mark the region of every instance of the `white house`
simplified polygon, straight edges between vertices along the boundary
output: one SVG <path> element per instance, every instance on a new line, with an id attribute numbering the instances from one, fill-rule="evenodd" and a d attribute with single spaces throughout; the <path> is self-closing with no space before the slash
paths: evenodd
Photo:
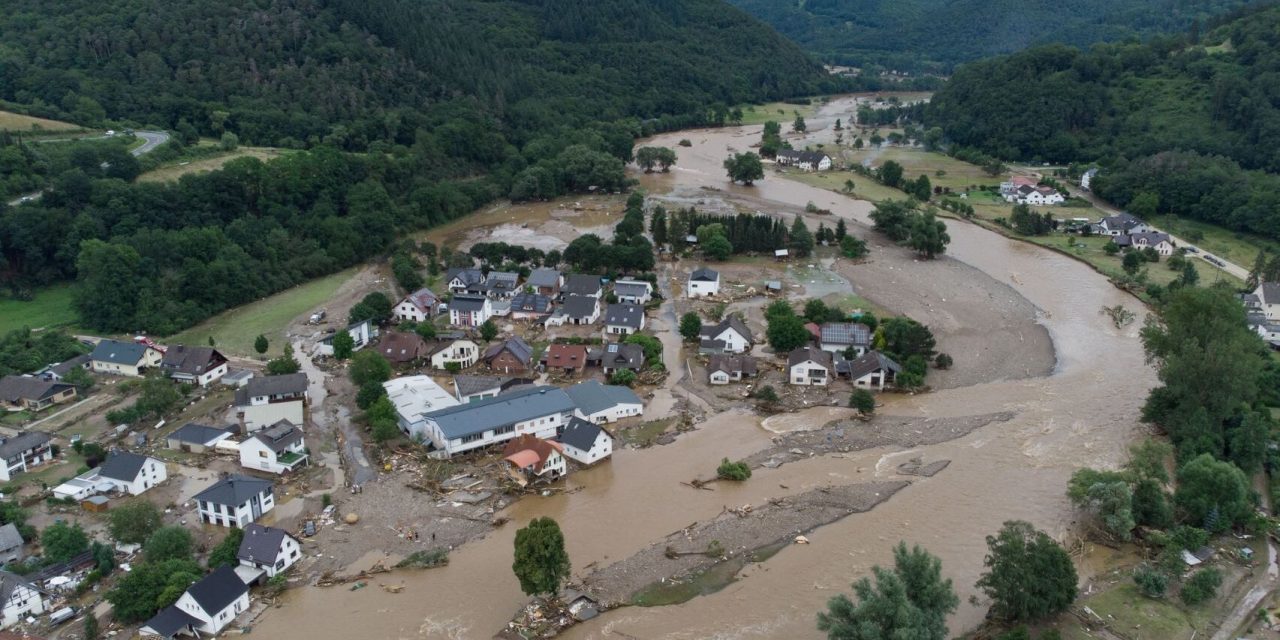
<path id="1" fill-rule="evenodd" d="M 717 271 L 704 267 L 700 267 L 692 272 L 687 284 L 687 297 L 694 298 L 717 295 L 720 289 L 720 277 Z"/>
<path id="2" fill-rule="evenodd" d="M 785 166 L 793 166 L 805 171 L 826 171 L 832 169 L 832 161 L 829 155 L 820 152 L 788 149 L 782 149 L 776 153 L 776 163 Z"/>
<path id="3" fill-rule="evenodd" d="M 291 374 L 251 378 L 244 387 L 236 390 L 234 397 L 234 406 L 243 431 L 248 434 L 276 423 L 282 420 L 287 420 L 295 424 L 304 424 L 307 401 L 308 378 L 304 372 Z"/>
<path id="4" fill-rule="evenodd" d="M 723 385 L 733 382 L 741 381 L 745 377 L 754 377 L 757 373 L 757 366 L 753 357 L 744 355 L 713 355 L 709 358 L 707 369 L 709 383 L 715 385 Z"/>
<path id="5" fill-rule="evenodd" d="M 469 368 L 477 362 L 480 354 L 480 348 L 475 342 L 458 334 L 444 336 L 437 336 L 437 340 L 430 348 L 428 358 L 431 367 L 441 370 L 446 369 L 448 364 L 455 363 L 462 369 Z"/>
<path id="6" fill-rule="evenodd" d="M 46 604 L 41 593 L 23 577 L 6 571 L 0 571 L 0 600 L 3 604 L 0 610 L 0 629 L 7 628 L 29 617 L 40 615 L 45 611 Z"/>
<path id="7" fill-rule="evenodd" d="M 1081 189 L 1085 191 L 1090 191 L 1093 179 L 1095 178 L 1098 173 L 1099 169 L 1095 167 L 1086 171 L 1081 175 L 1080 184 Z"/>
<path id="8" fill-rule="evenodd" d="M 790 353 L 788 359 L 789 382 L 793 385 L 806 386 L 826 386 L 833 375 L 833 365 L 831 355 L 825 351 L 810 346 L 798 348 Z"/>
<path id="9" fill-rule="evenodd" d="M 735 315 L 731 315 L 716 325 L 702 325 L 699 336 L 704 348 L 711 352 L 740 354 L 749 351 L 753 345 L 753 334 L 742 319 Z"/>
<path id="10" fill-rule="evenodd" d="M 347 334 L 353 339 L 353 351 L 359 351 L 369 344 L 372 339 L 378 336 L 378 330 L 369 319 L 351 324 L 346 329 Z M 332 334 L 323 338 L 317 346 L 316 351 L 319 355 L 334 356 L 333 338 L 338 334 Z"/>
<path id="11" fill-rule="evenodd" d="M 465 327 L 479 327 L 493 315 L 493 308 L 490 299 L 484 296 L 456 294 L 451 300 L 449 304 L 450 323 L 454 326 Z"/>
<path id="12" fill-rule="evenodd" d="M 1132 233 L 1127 236 L 1129 246 L 1137 250 L 1143 250 L 1147 248 L 1153 248 L 1161 256 L 1171 256 L 1176 251 L 1176 247 L 1173 243 L 1171 237 L 1167 234 L 1159 232 L 1144 232 L 1140 233 Z M 1126 236 L 1116 236 L 1112 241 L 1118 241 Z"/>
<path id="13" fill-rule="evenodd" d="M 90 356 L 91 370 L 98 373 L 139 377 L 149 368 L 160 366 L 164 353 L 146 344 L 139 342 L 127 342 L 105 339 L 97 344 Z"/>
<path id="14" fill-rule="evenodd" d="M 618 303 L 608 305 L 605 314 L 604 325 L 606 334 L 624 336 L 636 333 L 644 329 L 645 325 L 645 311 L 642 305 Z"/>
<path id="15" fill-rule="evenodd" d="M 632 390 L 624 386 L 604 385 L 597 381 L 591 380 L 579 383 L 564 390 L 574 402 L 576 416 L 591 422 L 599 424 L 610 423 L 628 417 L 640 416 L 643 412 L 643 402 Z"/>
<path id="16" fill-rule="evenodd" d="M 1059 191 L 1051 187 L 1023 185 L 1011 194 L 1005 196 L 1007 201 L 1028 205 L 1040 206 L 1060 204 L 1066 200 Z"/>
<path id="17" fill-rule="evenodd" d="M 164 354 L 160 364 L 161 371 L 177 382 L 197 385 L 204 387 L 222 378 L 228 371 L 228 361 L 220 352 L 210 347 L 191 347 L 176 345 L 168 348 Z"/>
<path id="18" fill-rule="evenodd" d="M 139 495 L 167 480 L 167 469 L 165 463 L 155 458 L 123 451 L 117 451 L 111 453 L 97 470 L 101 479 L 112 484 L 115 490 L 133 495 Z"/>
<path id="19" fill-rule="evenodd" d="M 646 281 L 625 279 L 620 279 L 614 283 L 613 291 L 615 296 L 619 302 L 624 303 L 643 305 L 648 303 L 652 298 L 652 284 Z"/>
<path id="20" fill-rule="evenodd" d="M 563 446 L 563 456 L 584 465 L 590 465 L 611 456 L 613 448 L 613 439 L 610 434 L 598 425 L 578 417 L 574 415 L 557 439 Z"/>
<path id="21" fill-rule="evenodd" d="M 220 442 L 229 438 L 233 433 L 228 429 L 222 429 L 194 423 L 187 423 L 166 436 L 166 444 L 169 449 L 200 453 L 214 448 Z"/>
<path id="22" fill-rule="evenodd" d="M 163 610 L 145 624 L 138 632 L 143 635 L 153 635 L 169 638 L 179 634 L 195 636 L 199 634 L 217 635 L 242 613 L 248 610 L 250 603 L 248 586 L 232 567 L 223 565 L 190 586 L 173 605 Z"/>
<path id="23" fill-rule="evenodd" d="M 24 556 L 23 548 L 25 543 L 15 524 L 10 523 L 0 526 L 0 564 L 7 564 L 21 560 Z"/>
<path id="24" fill-rule="evenodd" d="M 561 443 L 539 438 L 526 434 L 508 441 L 502 452 L 503 457 L 514 480 L 523 486 L 529 482 L 539 479 L 552 480 L 562 477 L 568 472 Z"/>
<path id="25" fill-rule="evenodd" d="M 447 271 L 445 280 L 448 290 L 455 294 L 474 294 L 483 295 L 485 291 L 485 276 L 481 270 L 474 268 L 452 268 Z"/>
<path id="26" fill-rule="evenodd" d="M 487 296 L 492 298 L 503 299 L 509 299 L 518 289 L 519 274 L 511 272 L 492 271 L 487 275 L 485 283 Z"/>
<path id="27" fill-rule="evenodd" d="M 398 322 L 410 321 L 419 323 L 427 321 L 435 315 L 438 309 L 439 299 L 429 288 L 421 288 L 399 301 L 393 309 L 393 319 Z"/>
<path id="28" fill-rule="evenodd" d="M 382 383 L 388 398 L 396 408 L 399 426 L 402 431 L 413 436 L 425 433 L 426 427 L 423 416 L 430 412 L 459 405 L 461 402 L 427 375 L 416 375 L 397 378 Z"/>
<path id="29" fill-rule="evenodd" d="M 1280 283 L 1272 282 L 1262 282 L 1255 290 L 1253 294 L 1257 299 L 1257 305 L 1258 309 L 1267 320 L 1280 321 Z"/>
<path id="30" fill-rule="evenodd" d="M 306 449 L 304 436 L 302 430 L 287 420 L 281 420 L 275 424 L 259 431 L 240 443 L 239 451 L 240 461 L 243 467 L 275 474 L 283 474 L 307 465 L 309 456 Z"/>
<path id="31" fill-rule="evenodd" d="M 0 460 L 4 460 L 0 467 L 0 481 L 8 482 L 15 476 L 52 460 L 53 456 L 51 444 L 52 437 L 47 433 L 36 431 L 27 431 L 8 438 L 0 438 Z"/>
<path id="32" fill-rule="evenodd" d="M 600 316 L 600 302 L 598 298 L 590 296 L 570 295 L 564 297 L 564 301 L 556 315 L 563 316 L 563 323 L 575 325 L 591 325 L 596 323 Z"/>
<path id="33" fill-rule="evenodd" d="M 301 558 L 301 542 L 285 530 L 253 523 L 244 527 L 244 535 L 237 556 L 242 566 L 263 570 L 269 578 L 286 571 Z"/>
<path id="34" fill-rule="evenodd" d="M 243 528 L 274 508 L 273 487 L 271 481 L 240 475 L 231 475 L 217 482 L 195 496 L 201 523 L 236 528 Z"/>
<path id="35" fill-rule="evenodd" d="M 893 384 L 897 374 L 903 370 L 900 365 L 886 356 L 876 351 L 869 351 L 846 365 L 842 362 L 842 368 L 847 367 L 847 374 L 856 388 L 861 388 L 881 390 Z"/>
<path id="36" fill-rule="evenodd" d="M 1099 234 L 1103 235 L 1116 236 L 1128 235 L 1134 233 L 1143 233 L 1153 231 L 1151 227 L 1139 218 L 1128 213 L 1121 213 L 1117 215 L 1105 217 L 1098 223 Z"/>
<path id="37" fill-rule="evenodd" d="M 820 337 L 819 342 L 821 349 L 833 354 L 841 354 L 852 347 L 856 356 L 861 356 L 870 348 L 872 335 L 870 328 L 866 325 L 859 323 L 823 323 L 820 328 Z"/>
<path id="38" fill-rule="evenodd" d="M 571 274 L 564 277 L 560 292 L 562 296 L 584 296 L 598 299 L 602 297 L 603 291 L 601 281 L 603 277 L 593 274 Z"/>
<path id="39" fill-rule="evenodd" d="M 434 411 L 423 415 L 423 431 L 409 434 L 414 437 L 420 434 L 444 457 L 506 441 L 526 433 L 545 440 L 554 437 L 560 428 L 566 425 L 575 408 L 575 404 L 565 391 L 554 387 L 540 386 L 513 390 L 496 397 Z"/>

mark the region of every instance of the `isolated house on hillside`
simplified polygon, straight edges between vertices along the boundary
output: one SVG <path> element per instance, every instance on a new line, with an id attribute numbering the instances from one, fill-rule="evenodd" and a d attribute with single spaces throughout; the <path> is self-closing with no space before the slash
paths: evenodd
<path id="1" fill-rule="evenodd" d="M 1257 300 L 1257 310 L 1268 320 L 1280 320 L 1280 283 L 1274 282 L 1261 282 L 1253 293 Z"/>
<path id="2" fill-rule="evenodd" d="M 251 378 L 246 386 L 235 391 L 234 404 L 242 431 L 247 434 L 284 420 L 297 424 L 304 424 L 306 416 L 308 378 L 304 372 L 284 375 Z"/>
<path id="3" fill-rule="evenodd" d="M 10 375 L 0 378 L 0 407 L 25 410 L 36 412 L 63 403 L 75 400 L 78 391 L 74 385 L 60 382 L 48 381 L 35 377 Z"/>
<path id="4" fill-rule="evenodd" d="M 591 465 L 611 456 L 613 448 L 613 438 L 603 428 L 596 424 L 578 417 L 574 415 L 557 439 L 563 446 L 563 454 L 568 458 L 584 465 Z"/>
<path id="5" fill-rule="evenodd" d="M 829 155 L 821 152 L 787 149 L 777 151 L 776 158 L 777 163 L 784 166 L 793 166 L 804 171 L 826 171 L 832 169 L 832 161 Z"/>
<path id="6" fill-rule="evenodd" d="M 160 365 L 163 355 L 160 351 L 148 345 L 137 342 L 127 342 L 105 339 L 97 344 L 91 355 L 91 369 L 98 373 L 138 377 L 144 374 L 146 370 Z"/>
<path id="7" fill-rule="evenodd" d="M 163 357 L 160 364 L 161 371 L 176 382 L 197 385 L 205 387 L 218 380 L 228 372 L 228 360 L 221 353 L 211 347 L 174 345 L 168 348 Z"/>
<path id="8" fill-rule="evenodd" d="M 701 267 L 692 271 L 687 284 L 687 297 L 694 298 L 718 295 L 720 288 L 720 276 L 716 271 L 706 267 Z"/>
<path id="9" fill-rule="evenodd" d="M 513 337 L 488 348 L 482 358 L 491 371 L 499 372 L 507 374 L 530 372 L 533 366 L 532 357 L 532 347 L 521 338 Z"/>
<path id="10" fill-rule="evenodd" d="M 393 310 L 393 319 L 398 322 L 408 321 L 422 323 L 435 316 L 439 307 L 440 300 L 438 296 L 428 288 L 421 288 L 407 296 L 397 303 Z"/>

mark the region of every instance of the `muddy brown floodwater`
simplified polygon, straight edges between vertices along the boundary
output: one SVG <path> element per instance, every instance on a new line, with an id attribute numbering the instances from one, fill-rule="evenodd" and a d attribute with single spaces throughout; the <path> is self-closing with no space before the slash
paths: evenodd
<path id="1" fill-rule="evenodd" d="M 569 631 L 570 638 L 816 638 L 815 612 L 874 564 L 891 562 L 891 547 L 900 540 L 921 544 L 942 559 L 944 574 L 954 580 L 962 605 L 949 622 L 953 633 L 979 624 L 986 608 L 968 603 L 985 553 L 985 539 L 1007 519 L 1025 519 L 1056 536 L 1064 536 L 1074 517 L 1063 491 L 1071 471 L 1082 466 L 1115 466 L 1124 460 L 1127 447 L 1140 432 L 1137 410 L 1156 377 L 1144 360 L 1135 324 L 1118 331 L 1098 313 L 1101 305 L 1139 305 L 1086 265 L 967 224 L 947 220 L 952 241 L 946 258 L 973 267 L 973 278 L 991 278 L 1006 285 L 1033 305 L 1055 348 L 1056 364 L 1049 375 L 989 382 L 914 396 L 888 398 L 879 413 L 909 418 L 958 418 L 997 413 L 1013 414 L 951 441 L 905 449 L 891 446 L 837 455 L 813 457 L 757 471 L 749 482 L 696 492 L 678 482 L 711 474 L 720 457 L 741 458 L 770 447 L 774 433 L 761 428 L 757 415 L 732 411 L 715 415 L 670 446 L 618 451 L 611 462 L 567 478 L 576 493 L 524 499 L 506 510 L 513 523 L 453 553 L 449 567 L 424 572 L 387 574 L 376 581 L 406 585 L 399 595 L 375 588 L 353 591 L 309 587 L 288 592 L 280 609 L 268 612 L 253 631 L 274 638 L 488 638 L 526 601 L 509 569 L 515 529 L 535 516 L 554 516 L 563 527 L 576 574 L 624 559 L 675 530 L 715 517 L 722 509 L 849 482 L 909 479 L 912 484 L 869 512 L 855 514 L 811 532 L 809 545 L 789 546 L 765 563 L 748 565 L 739 581 L 718 592 L 676 606 L 616 609 Z M 729 149 L 744 150 L 760 138 L 761 126 L 670 133 L 642 143 L 677 148 L 680 162 L 671 174 L 644 178 L 652 193 L 713 187 L 756 204 L 774 202 L 790 211 L 810 201 L 847 219 L 866 222 L 870 204 L 771 175 L 753 187 L 729 186 L 719 165 Z M 917 458 L 952 461 L 946 469 L 931 478 L 898 475 L 898 465 Z M 829 408 L 816 408 L 771 424 L 791 431 L 809 421 L 821 426 L 835 417 Z M 818 131 L 851 108 L 851 102 L 825 106 L 809 124 Z M 899 280 L 904 297 L 912 292 L 909 271 Z M 945 317 L 949 303 L 937 299 L 930 307 Z M 691 139 L 692 148 L 677 147 L 680 138 Z M 874 301 L 894 309 L 893 299 Z"/>

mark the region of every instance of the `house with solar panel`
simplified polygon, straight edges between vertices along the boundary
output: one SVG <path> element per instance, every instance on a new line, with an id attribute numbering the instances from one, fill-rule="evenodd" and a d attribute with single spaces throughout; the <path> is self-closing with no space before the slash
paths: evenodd
<path id="1" fill-rule="evenodd" d="M 870 349 L 872 336 L 872 332 L 868 326 L 860 323 L 825 323 L 820 326 L 820 335 L 819 342 L 821 349 L 833 354 L 844 354 L 848 349 L 853 348 L 855 357 L 863 355 Z"/>

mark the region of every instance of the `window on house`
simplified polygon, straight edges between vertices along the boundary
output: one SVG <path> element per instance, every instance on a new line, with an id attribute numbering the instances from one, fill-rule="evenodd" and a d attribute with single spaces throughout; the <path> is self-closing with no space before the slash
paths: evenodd
<path id="1" fill-rule="evenodd" d="M 475 434 L 472 434 L 462 437 L 461 440 L 464 443 L 468 443 L 477 441 L 482 439 L 484 435 L 483 433 L 479 433 Z"/>

